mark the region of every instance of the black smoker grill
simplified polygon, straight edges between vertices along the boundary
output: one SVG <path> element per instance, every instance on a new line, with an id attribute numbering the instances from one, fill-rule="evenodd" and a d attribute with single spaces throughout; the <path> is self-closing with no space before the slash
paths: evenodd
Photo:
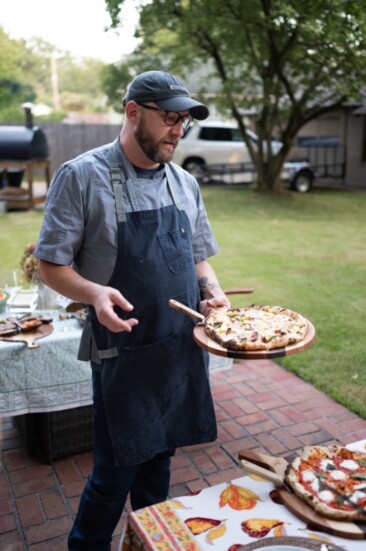
<path id="1" fill-rule="evenodd" d="M 7 206 L 13 208 L 33 208 L 37 204 L 44 202 L 45 194 L 39 195 L 36 198 L 33 188 L 33 173 L 35 169 L 44 168 L 47 190 L 50 182 L 50 162 L 48 158 L 49 154 L 48 146 L 46 137 L 41 128 L 34 127 L 30 108 L 26 107 L 26 126 L 0 126 L 0 167 L 2 187 L 0 191 L 0 201 L 7 201 Z M 26 173 L 27 179 L 28 189 L 20 186 L 24 173 Z"/>
<path id="2" fill-rule="evenodd" d="M 34 127 L 30 128 L 25 126 L 0 126 L 0 160 L 18 160 L 47 159 L 49 154 L 47 141 L 43 132 L 40 128 Z"/>

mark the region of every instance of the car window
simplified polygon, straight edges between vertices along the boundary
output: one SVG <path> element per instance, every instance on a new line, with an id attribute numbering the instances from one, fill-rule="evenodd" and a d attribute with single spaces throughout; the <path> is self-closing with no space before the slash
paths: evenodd
<path id="1" fill-rule="evenodd" d="M 243 138 L 239 129 L 239 128 L 237 129 L 231 129 L 231 134 L 232 136 L 231 140 L 237 142 L 243 142 Z"/>
<path id="2" fill-rule="evenodd" d="M 202 127 L 199 134 L 199 139 L 211 141 L 233 141 L 232 135 L 231 133 L 232 129 L 228 128 L 212 127 Z"/>

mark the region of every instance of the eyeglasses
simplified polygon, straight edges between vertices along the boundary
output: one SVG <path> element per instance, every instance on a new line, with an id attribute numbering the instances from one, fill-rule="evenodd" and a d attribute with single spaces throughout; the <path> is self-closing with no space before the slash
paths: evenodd
<path id="1" fill-rule="evenodd" d="M 191 123 L 193 119 L 190 115 L 180 115 L 179 113 L 168 111 L 163 110 L 157 107 L 152 106 L 142 103 L 137 104 L 146 109 L 158 111 L 164 114 L 164 122 L 166 125 L 171 127 L 176 125 L 180 121 L 182 121 L 182 126 L 184 131 L 186 131 Z"/>

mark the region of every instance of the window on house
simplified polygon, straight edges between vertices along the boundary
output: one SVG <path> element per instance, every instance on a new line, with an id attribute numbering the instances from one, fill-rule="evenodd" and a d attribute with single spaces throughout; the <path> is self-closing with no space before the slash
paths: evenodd
<path id="1" fill-rule="evenodd" d="M 329 135 L 327 136 L 299 136 L 297 142 L 297 146 L 302 147 L 338 147 L 340 144 L 340 138 L 335 135 Z"/>

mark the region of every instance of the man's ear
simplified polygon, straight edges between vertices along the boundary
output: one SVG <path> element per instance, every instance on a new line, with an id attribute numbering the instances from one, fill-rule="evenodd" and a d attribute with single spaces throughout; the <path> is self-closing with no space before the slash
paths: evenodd
<path id="1" fill-rule="evenodd" d="M 136 118 L 138 111 L 138 104 L 134 101 L 130 101 L 126 104 L 125 109 L 125 114 L 127 117 L 127 118 L 132 120 L 136 119 Z"/>

